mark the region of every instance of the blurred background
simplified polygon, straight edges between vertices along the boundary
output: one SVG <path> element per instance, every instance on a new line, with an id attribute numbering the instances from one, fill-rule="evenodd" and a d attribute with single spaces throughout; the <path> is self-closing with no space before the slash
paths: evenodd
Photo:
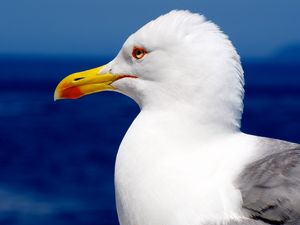
<path id="1" fill-rule="evenodd" d="M 296 0 L 285 1 L 281 0 L 232 0 L 222 1 L 212 0 L 142 1 L 128 0 L 124 1 L 72 0 L 2 0 L 0 6 L 0 225 L 7 225 L 68 225 L 90 225 L 94 224 L 117 225 L 113 184 L 114 161 L 120 141 L 139 110 L 136 104 L 128 98 L 119 94 L 110 92 L 93 95 L 74 101 L 70 100 L 53 102 L 53 92 L 56 85 L 65 75 L 104 64 L 114 57 L 128 36 L 150 20 L 173 9 L 186 9 L 204 14 L 208 19 L 217 23 L 233 42 L 241 56 L 246 78 L 245 110 L 241 129 L 248 133 L 287 140 L 300 143 L 300 12 L 300 2 Z"/>

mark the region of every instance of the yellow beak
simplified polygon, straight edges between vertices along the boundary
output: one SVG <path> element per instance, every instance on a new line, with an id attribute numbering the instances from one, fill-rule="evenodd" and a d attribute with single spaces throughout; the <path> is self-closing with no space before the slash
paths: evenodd
<path id="1" fill-rule="evenodd" d="M 88 94 L 90 94 L 107 90 L 112 90 L 116 89 L 111 85 L 114 81 L 126 77 L 130 77 L 135 78 L 134 76 L 122 75 L 115 75 L 111 73 L 99 74 L 99 73 L 104 66 L 103 66 L 85 71 L 72 74 L 64 78 L 57 86 L 55 90 L 54 96 L 54 100 L 65 99 L 76 99 Z"/>

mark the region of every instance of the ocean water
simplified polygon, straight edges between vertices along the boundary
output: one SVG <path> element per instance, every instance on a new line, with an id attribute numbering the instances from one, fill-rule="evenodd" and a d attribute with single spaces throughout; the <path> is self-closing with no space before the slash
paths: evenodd
<path id="1" fill-rule="evenodd" d="M 43 58 L 0 58 L 0 212 L 0 225 L 70 225 L 97 225 L 118 225 L 115 207 L 113 181 L 114 163 L 119 143 L 132 121 L 139 111 L 137 105 L 130 99 L 117 93 L 107 92 L 93 95 L 77 100 L 53 101 L 53 92 L 60 79 L 70 73 L 98 66 L 110 59 L 70 58 L 51 59 Z M 242 123 L 242 130 L 247 133 L 300 142 L 300 64 L 283 64 L 264 61 L 245 61 L 243 65 L 245 70 L 246 82 L 245 108 Z"/>

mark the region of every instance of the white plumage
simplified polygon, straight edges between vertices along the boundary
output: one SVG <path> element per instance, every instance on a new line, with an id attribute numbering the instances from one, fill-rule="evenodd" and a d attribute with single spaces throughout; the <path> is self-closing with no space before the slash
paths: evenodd
<path id="1" fill-rule="evenodd" d="M 236 218 L 243 216 L 240 209 L 241 203 L 241 197 L 239 192 L 232 183 L 241 167 L 247 162 L 253 146 L 249 137 L 238 132 L 242 109 L 243 83 L 243 74 L 238 55 L 228 38 L 211 22 L 206 21 L 204 17 L 187 11 L 173 11 L 147 24 L 128 38 L 117 57 L 101 72 L 111 71 L 115 74 L 122 73 L 138 75 L 139 79 L 124 79 L 114 82 L 114 86 L 124 93 L 133 98 L 140 106 L 141 112 L 131 126 L 123 140 L 118 153 L 115 174 L 116 194 L 120 223 L 127 225 L 174 225 L 199 224 L 203 222 Z M 147 49 L 149 53 L 142 61 L 132 61 L 128 56 L 134 46 L 141 46 Z"/>
<path id="2" fill-rule="evenodd" d="M 244 224 L 274 224 L 295 223 L 300 221 L 300 149 L 297 144 L 249 135 L 240 132 L 240 123 L 243 106 L 244 83 L 243 72 L 239 57 L 231 43 L 215 24 L 206 20 L 203 16 L 185 11 L 172 11 L 145 25 L 129 37 L 114 60 L 100 69 L 100 75 L 82 76 L 99 70 L 95 69 L 71 75 L 63 80 L 56 89 L 55 98 L 76 98 L 86 94 L 106 90 L 116 90 L 132 98 L 139 104 L 141 111 L 130 127 L 120 146 L 116 160 L 115 175 L 116 197 L 118 214 L 121 225 L 165 225 Z"/>

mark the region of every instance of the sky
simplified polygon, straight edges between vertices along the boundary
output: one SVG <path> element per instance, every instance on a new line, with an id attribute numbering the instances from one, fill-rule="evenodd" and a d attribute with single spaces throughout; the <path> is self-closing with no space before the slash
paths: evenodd
<path id="1" fill-rule="evenodd" d="M 294 0 L 171 0 L 158 0 L 146 1 L 128 0 L 120 1 L 112 0 L 108 1 L 94 0 L 1 0 L 0 7 L 0 55 L 35 55 L 112 56 L 116 54 L 128 36 L 149 21 L 173 9 L 184 9 L 203 14 L 210 20 L 218 24 L 221 28 L 230 38 L 242 57 L 267 57 L 291 45 L 300 45 L 300 0 Z"/>

